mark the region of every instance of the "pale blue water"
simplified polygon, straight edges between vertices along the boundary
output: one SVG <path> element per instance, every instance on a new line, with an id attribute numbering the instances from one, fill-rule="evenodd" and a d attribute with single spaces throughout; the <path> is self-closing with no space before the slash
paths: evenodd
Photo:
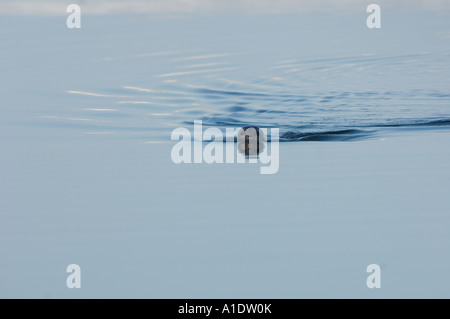
<path id="1" fill-rule="evenodd" d="M 342 131 L 342 135 L 329 137 L 346 139 L 376 136 L 385 127 L 446 125 L 450 119 L 448 109 L 450 60 L 447 16 L 408 12 L 383 15 L 383 29 L 372 30 L 365 27 L 363 15 L 287 15 L 203 17 L 170 19 L 150 16 L 85 17 L 82 30 L 70 30 L 60 26 L 61 21 L 54 18 L 28 20 L 24 23 L 12 18 L 3 18 L 3 36 L 2 59 L 4 66 L 4 90 L 12 95 L 10 103 L 20 104 L 5 111 L 11 112 L 7 125 L 14 123 L 19 110 L 26 111 L 26 118 L 21 112 L 17 120 L 42 128 L 66 128 L 60 134 L 99 133 L 105 132 L 123 136 L 137 135 L 148 140 L 167 140 L 172 129 L 202 118 L 205 125 L 218 126 L 254 125 L 280 128 L 283 140 L 307 139 L 312 133 Z M 37 107 L 18 101 L 29 96 L 45 105 Z M 40 26 L 33 30 L 30 25 Z"/>
<path id="2" fill-rule="evenodd" d="M 0 17 L 1 116 L 0 121 L 1 164 L 0 199 L 0 297 L 100 297 L 202 298 L 395 297 L 448 297 L 450 232 L 449 200 L 450 174 L 450 22 L 448 12 L 383 12 L 382 29 L 370 31 L 365 25 L 366 12 L 360 14 L 326 13 L 266 15 L 236 14 L 82 16 L 82 30 L 70 30 L 65 27 L 65 17 Z M 252 125 L 279 128 L 283 143 L 280 152 L 280 171 L 272 176 L 260 175 L 257 165 L 175 165 L 170 161 L 170 134 L 175 127 L 191 127 L 194 120 L 203 120 L 204 125 L 222 127 Z M 365 287 L 365 267 L 373 262 L 382 265 L 383 288 L 373 291 Z M 65 285 L 65 267 L 74 262 L 82 267 L 82 289 L 70 291 Z"/>

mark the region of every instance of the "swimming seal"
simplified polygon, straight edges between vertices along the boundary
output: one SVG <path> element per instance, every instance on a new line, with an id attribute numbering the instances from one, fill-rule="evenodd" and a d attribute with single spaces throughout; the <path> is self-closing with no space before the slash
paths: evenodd
<path id="1" fill-rule="evenodd" d="M 247 156 L 252 155 L 257 155 L 264 150 L 265 144 L 267 140 L 262 130 L 255 126 L 246 126 L 241 128 L 237 134 L 238 148 L 239 151 Z"/>

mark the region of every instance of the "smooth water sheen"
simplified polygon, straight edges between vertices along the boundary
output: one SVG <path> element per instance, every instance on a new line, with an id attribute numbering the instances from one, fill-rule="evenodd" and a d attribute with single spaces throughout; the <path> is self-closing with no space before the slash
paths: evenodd
<path id="1" fill-rule="evenodd" d="M 383 9 L 381 30 L 367 29 L 364 5 L 349 12 L 327 10 L 293 14 L 203 13 L 83 15 L 81 30 L 67 30 L 64 13 L 57 17 L 0 16 L 0 297 L 77 298 L 298 298 L 302 297 L 363 298 L 449 297 L 450 241 L 450 21 L 448 12 Z M 280 151 L 279 171 L 273 175 L 259 175 L 259 164 L 174 164 L 171 158 L 171 131 L 179 126 L 191 129 L 195 120 L 202 120 L 204 127 L 254 126 L 280 129 Z M 66 288 L 66 267 L 74 262 L 82 268 L 82 289 Z M 382 289 L 368 289 L 366 267 L 374 262 L 382 267 Z"/>
<path id="2" fill-rule="evenodd" d="M 397 12 L 383 15 L 383 29 L 371 30 L 364 25 L 364 16 L 326 15 L 288 15 L 204 17 L 173 19 L 157 17 L 141 18 L 122 16 L 118 19 L 86 16 L 82 30 L 68 30 L 55 18 L 27 21 L 41 28 L 34 30 L 16 20 L 5 18 L 2 34 L 3 88 L 19 106 L 6 109 L 13 122 L 19 124 L 25 121 L 33 126 L 70 130 L 74 134 L 114 134 L 119 137 L 133 135 L 151 141 L 167 141 L 173 128 L 192 125 L 193 120 L 203 120 L 205 126 L 240 126 L 279 127 L 282 141 L 329 140 L 346 140 L 379 137 L 387 129 L 430 129 L 436 126 L 447 127 L 450 119 L 448 104 L 450 96 L 448 23 L 445 15 L 434 17 L 429 13 L 406 13 Z M 38 107 L 17 102 L 26 97 L 44 104 Z M 14 25 L 16 41 L 5 31 Z M 14 110 L 22 112 L 25 107 L 26 116 L 16 114 Z"/>
<path id="3" fill-rule="evenodd" d="M 41 115 L 40 126 L 70 127 L 93 134 L 143 134 L 156 141 L 164 141 L 169 138 L 168 129 L 192 125 L 194 120 L 202 120 L 204 126 L 231 127 L 250 125 L 279 128 L 282 141 L 325 141 L 362 139 L 382 136 L 385 129 L 426 129 L 450 127 L 449 99 L 450 93 L 449 89 L 442 88 L 443 82 L 448 84 L 450 54 L 416 54 L 393 56 L 381 56 L 372 54 L 324 59 L 295 59 L 272 62 L 257 76 L 240 81 L 246 71 L 245 66 L 238 66 L 227 59 L 228 54 L 208 54 L 203 52 L 198 55 L 176 54 L 171 52 L 165 65 L 168 69 L 176 72 L 156 74 L 156 83 L 150 85 L 143 81 L 111 88 L 100 87 L 96 90 L 79 91 L 80 85 L 72 90 L 66 90 L 72 101 L 79 101 L 80 106 L 76 109 L 64 109 L 58 112 Z M 425 83 L 419 88 L 411 88 L 409 76 L 412 69 L 434 78 L 439 84 L 436 89 Z M 348 88 L 330 87 L 334 81 L 365 82 L 354 86 L 352 90 Z M 388 90 L 382 85 L 386 78 L 396 78 L 397 84 Z M 114 68 L 123 63 L 121 59 L 108 61 L 108 67 Z"/>

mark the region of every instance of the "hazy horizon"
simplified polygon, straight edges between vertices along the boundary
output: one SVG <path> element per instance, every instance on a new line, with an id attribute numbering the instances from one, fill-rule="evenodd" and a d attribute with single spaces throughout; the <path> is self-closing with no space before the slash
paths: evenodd
<path id="1" fill-rule="evenodd" d="M 5 0 L 0 0 L 0 15 L 29 15 L 33 16 L 66 15 L 65 8 L 71 3 L 79 4 L 82 8 L 84 14 L 91 14 L 98 15 L 132 13 L 190 13 L 227 12 L 251 14 L 272 13 L 324 12 L 334 11 L 341 12 L 358 12 L 365 9 L 371 3 L 377 4 L 388 10 L 395 11 L 437 11 L 448 14 L 450 10 L 450 2 L 442 0 L 415 0 L 411 1 L 403 0 L 390 1 L 386 0 L 373 1 L 345 0 L 340 1 L 330 0 L 307 1 L 303 0 L 281 0 L 276 2 L 267 0 L 258 1 L 254 0 L 232 0 L 227 2 L 214 0 L 158 0 L 154 1 L 134 0 L 129 1 L 119 0 L 107 1 L 103 0 L 91 1 L 87 0 L 81 1 L 65 1 L 49 0 L 41 1 L 19 0 L 15 1 Z"/>

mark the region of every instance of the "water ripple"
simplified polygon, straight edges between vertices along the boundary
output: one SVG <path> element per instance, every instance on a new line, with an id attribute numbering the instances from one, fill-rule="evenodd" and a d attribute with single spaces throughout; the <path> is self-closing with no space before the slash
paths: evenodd
<path id="1" fill-rule="evenodd" d="M 119 134 L 142 134 L 153 140 L 167 140 L 170 136 L 170 131 L 176 127 L 193 125 L 195 120 L 202 120 L 205 127 L 225 127 L 254 126 L 280 129 L 280 141 L 342 141 L 366 139 L 378 136 L 386 130 L 403 129 L 417 129 L 450 128 L 450 91 L 405 85 L 387 88 L 383 83 L 390 72 L 402 72 L 406 84 L 411 63 L 426 65 L 424 72 L 435 74 L 448 58 L 416 54 L 393 56 L 364 55 L 310 59 L 289 59 L 268 65 L 258 76 L 247 76 L 243 65 L 235 65 L 230 61 L 215 61 L 210 59 L 229 58 L 237 54 L 221 53 L 206 53 L 192 56 L 178 56 L 166 62 L 170 72 L 155 74 L 152 84 L 141 81 L 103 88 L 73 88 L 65 92 L 71 96 L 69 106 L 61 109 L 59 114 L 41 114 L 41 125 L 76 128 L 83 132 L 115 132 Z M 378 67 L 378 73 L 364 73 L 362 66 Z M 344 79 L 354 81 L 354 86 L 342 85 Z M 227 63 L 227 68 L 217 69 L 209 68 Z M 370 87 L 364 83 L 370 74 L 372 81 Z M 108 63 L 125 63 L 120 59 L 113 59 Z M 179 65 L 183 61 L 195 61 L 195 64 Z M 177 77 L 173 82 L 159 78 Z M 294 68 L 299 69 L 288 74 Z"/>

